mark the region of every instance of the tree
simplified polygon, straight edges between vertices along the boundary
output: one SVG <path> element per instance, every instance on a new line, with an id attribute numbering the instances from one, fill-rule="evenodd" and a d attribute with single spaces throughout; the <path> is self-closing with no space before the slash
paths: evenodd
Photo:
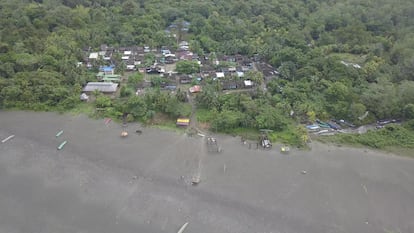
<path id="1" fill-rule="evenodd" d="M 0 92 L 2 99 L 2 101 L 5 107 L 16 107 L 19 105 L 16 103 L 20 102 L 20 97 L 22 94 L 22 90 L 16 85 L 9 85 L 1 89 L 1 92 Z"/>
<path id="2" fill-rule="evenodd" d="M 403 80 L 398 86 L 398 94 L 400 98 L 401 102 L 400 106 L 403 106 L 407 104 L 414 103 L 414 81 Z"/>
<path id="3" fill-rule="evenodd" d="M 62 106 L 64 110 L 71 109 L 73 109 L 78 104 L 81 102 L 79 96 L 72 95 L 65 99 L 61 102 L 61 106 Z"/>
<path id="4" fill-rule="evenodd" d="M 118 63 L 115 69 L 115 72 L 120 74 L 123 75 L 124 75 L 126 68 L 126 64 L 122 61 Z"/>
<path id="5" fill-rule="evenodd" d="M 385 61 L 381 58 L 374 56 L 371 61 L 366 62 L 362 70 L 363 74 L 364 74 L 365 78 L 368 82 L 372 82 L 376 81 L 376 78 L 380 69 L 380 67 L 384 65 Z"/>
<path id="6" fill-rule="evenodd" d="M 398 117 L 401 113 L 402 106 L 399 106 L 398 103 L 399 101 L 395 86 L 390 82 L 386 80 L 381 80 L 377 83 L 370 84 L 365 92 L 361 95 L 361 99 L 362 103 L 366 106 L 368 111 L 372 112 L 378 118 Z"/>
<path id="7" fill-rule="evenodd" d="M 195 61 L 180 61 L 176 63 L 176 70 L 178 73 L 187 74 L 191 74 L 199 72 L 200 68 L 200 65 Z"/>
<path id="8" fill-rule="evenodd" d="M 241 95 L 239 94 L 230 94 L 226 95 L 221 95 L 218 97 L 219 105 L 219 110 L 228 110 L 237 111 L 241 109 Z"/>
<path id="9" fill-rule="evenodd" d="M 179 87 L 176 93 L 176 99 L 181 102 L 187 102 L 188 100 L 187 96 L 187 92 L 183 91 L 182 92 L 180 88 Z"/>
<path id="10" fill-rule="evenodd" d="M 187 117 L 191 115 L 191 105 L 183 103 L 174 98 L 170 98 L 165 109 L 165 113 L 166 113 L 173 118 L 181 117 L 183 116 L 187 116 Z"/>
<path id="11" fill-rule="evenodd" d="M 126 103 L 126 107 L 125 111 L 128 113 L 133 114 L 131 115 L 135 118 L 143 117 L 146 113 L 147 111 L 147 107 L 145 102 L 141 97 L 137 96 L 133 96 L 129 98 Z"/>
<path id="12" fill-rule="evenodd" d="M 334 82 L 327 88 L 325 93 L 326 97 L 329 102 L 341 101 L 350 100 L 350 93 L 347 86 L 345 85 L 341 82 Z"/>
<path id="13" fill-rule="evenodd" d="M 201 45 L 200 41 L 196 40 L 192 40 L 191 39 L 190 44 L 191 51 L 193 51 L 197 54 L 201 56 L 205 55 L 204 54 L 204 52 L 202 48 L 201 49 Z"/>
<path id="14" fill-rule="evenodd" d="M 155 54 L 151 53 L 146 53 L 144 56 L 144 61 L 143 63 L 145 67 L 148 67 L 153 65 L 155 61 L 156 57 Z"/>
<path id="15" fill-rule="evenodd" d="M 295 79 L 297 67 L 295 63 L 291 61 L 286 61 L 288 62 L 284 62 L 279 66 L 278 70 L 282 78 L 283 78 L 290 81 L 295 81 Z"/>
<path id="16" fill-rule="evenodd" d="M 278 111 L 274 108 L 268 106 L 264 106 L 260 111 L 259 115 L 256 116 L 257 127 L 260 129 L 269 129 L 278 131 L 282 131 L 283 130 L 287 127 L 288 123 L 284 116 Z"/>
<path id="17" fill-rule="evenodd" d="M 310 122 L 315 122 L 316 118 L 316 113 L 313 111 L 308 111 L 307 114 L 308 118 Z"/>
<path id="18" fill-rule="evenodd" d="M 364 115 L 366 111 L 366 108 L 364 104 L 360 103 L 352 103 L 350 106 L 349 113 L 348 118 L 349 116 L 349 120 L 353 121 L 357 121 L 359 117 Z"/>
<path id="19" fill-rule="evenodd" d="M 141 73 L 137 72 L 129 76 L 128 77 L 128 85 L 132 87 L 132 88 L 136 88 L 138 85 L 139 84 L 144 80 L 144 75 Z"/>
<path id="20" fill-rule="evenodd" d="M 198 93 L 195 99 L 198 107 L 207 109 L 211 110 L 213 109 L 217 109 L 219 106 L 218 94 L 217 93 L 212 86 L 205 86 L 202 92 Z"/>
<path id="21" fill-rule="evenodd" d="M 122 3 L 122 13 L 125 15 L 133 15 L 135 13 L 137 6 L 137 4 L 133 1 L 129 0 Z"/>
<path id="22" fill-rule="evenodd" d="M 245 77 L 246 79 L 250 79 L 251 81 L 259 86 L 264 82 L 264 77 L 262 72 L 256 71 L 250 71 L 246 73 Z"/>
<path id="23" fill-rule="evenodd" d="M 4 63 L 0 63 L 0 76 L 2 76 L 6 78 L 12 78 L 14 76 L 15 72 L 14 68 L 14 64 L 10 62 L 6 62 Z"/>
<path id="24" fill-rule="evenodd" d="M 133 91 L 129 88 L 126 86 L 122 86 L 120 89 L 120 97 L 128 97 L 132 95 L 133 93 Z"/>
<path id="25" fill-rule="evenodd" d="M 161 87 L 161 86 L 166 84 L 167 82 L 166 78 L 158 76 L 155 76 L 151 78 L 151 85 L 155 87 L 159 87 L 157 88 Z"/>
<path id="26" fill-rule="evenodd" d="M 404 112 L 404 117 L 407 119 L 414 119 L 414 104 L 410 103 L 410 104 L 405 105 L 403 110 Z"/>
<path id="27" fill-rule="evenodd" d="M 401 80 L 405 79 L 408 80 L 413 80 L 414 76 L 414 70 L 413 66 L 414 60 L 414 37 L 413 39 L 414 34 L 412 33 L 407 33 L 403 39 L 397 41 L 391 52 L 391 62 L 393 62 L 398 67 L 400 71 L 398 74 L 398 79 Z"/>
<path id="28" fill-rule="evenodd" d="M 244 114 L 238 111 L 233 111 L 225 110 L 221 112 L 220 112 L 217 117 L 213 120 L 211 124 L 211 128 L 216 131 L 226 132 L 227 131 L 228 132 L 238 127 L 241 127 L 243 123 L 244 118 L 245 118 Z"/>
<path id="29" fill-rule="evenodd" d="M 96 99 L 95 102 L 95 106 L 98 108 L 106 108 L 112 106 L 112 104 L 111 99 L 107 96 L 103 95 L 99 95 Z"/>

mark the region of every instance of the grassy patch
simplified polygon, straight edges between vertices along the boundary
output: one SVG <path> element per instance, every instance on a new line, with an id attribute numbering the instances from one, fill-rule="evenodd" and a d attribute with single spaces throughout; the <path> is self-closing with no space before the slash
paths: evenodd
<path id="1" fill-rule="evenodd" d="M 171 131 L 179 133 L 185 133 L 187 129 L 188 128 L 182 127 L 184 128 L 178 127 L 177 128 L 176 122 L 172 120 L 163 119 L 163 120 L 158 121 L 157 120 L 155 124 L 154 121 L 151 121 L 152 123 L 146 125 L 148 126 L 160 129 L 165 130 Z"/>
<path id="2" fill-rule="evenodd" d="M 270 137 L 272 141 L 274 141 L 281 142 L 281 143 L 294 145 L 297 144 L 297 137 L 294 131 L 288 130 L 283 130 L 285 131 L 278 132 L 274 132 L 270 134 Z"/>
<path id="3" fill-rule="evenodd" d="M 299 135 L 298 134 L 295 130 L 296 129 L 290 129 L 279 132 L 274 132 L 270 134 L 270 137 L 272 141 L 279 142 L 285 144 L 297 146 L 302 146 L 302 142 Z"/>
<path id="4" fill-rule="evenodd" d="M 229 133 L 234 136 L 240 136 L 246 138 L 244 139 L 252 140 L 256 140 L 259 138 L 260 134 L 260 133 L 257 129 L 245 128 L 236 128 L 227 133 Z"/>
<path id="5" fill-rule="evenodd" d="M 304 147 L 305 145 L 303 142 L 301 132 L 299 131 L 293 125 L 283 131 L 277 132 L 279 131 L 275 131 L 268 133 L 268 135 L 269 139 L 273 142 L 278 142 L 284 144 L 300 147 Z M 227 133 L 234 136 L 241 136 L 249 140 L 252 140 L 257 141 L 262 133 L 257 129 L 245 128 L 237 128 L 230 131 L 226 131 L 226 134 Z"/>
<path id="6" fill-rule="evenodd" d="M 308 135 L 306 129 L 293 123 L 291 123 L 282 131 L 275 131 L 269 134 L 269 138 L 274 142 L 278 142 L 284 144 L 294 146 L 301 148 L 305 148 L 309 145 L 307 143 L 309 140 Z"/>
<path id="7" fill-rule="evenodd" d="M 172 131 L 176 132 L 183 133 L 186 131 L 186 128 L 181 128 L 177 127 L 175 123 L 169 122 L 163 122 L 165 123 L 155 125 L 151 125 L 151 127 L 152 127 L 164 130 Z"/>
<path id="8" fill-rule="evenodd" d="M 178 128 L 176 125 L 176 120 L 174 119 L 169 118 L 166 114 L 160 113 L 156 113 L 154 117 L 145 124 L 148 126 L 153 127 L 161 129 L 179 132 L 184 132 L 185 130 L 185 128 Z"/>
<path id="9" fill-rule="evenodd" d="M 192 108 L 191 104 L 187 103 L 181 103 L 181 116 L 183 116 L 190 117 L 192 112 Z"/>
<path id="10" fill-rule="evenodd" d="M 93 104 L 84 102 L 80 103 L 74 108 L 70 110 L 69 109 L 69 113 L 75 115 L 84 114 L 91 117 L 94 113 L 95 112 L 95 108 Z"/>
<path id="11" fill-rule="evenodd" d="M 414 146 L 414 131 L 409 130 L 399 125 L 391 124 L 379 130 L 371 130 L 364 134 L 340 134 L 332 136 L 322 136 L 317 139 L 323 142 L 327 142 L 343 144 L 352 145 L 358 145 L 367 146 L 371 148 L 394 152 L 400 154 L 406 154 L 411 153 L 413 156 Z"/>
<path id="12" fill-rule="evenodd" d="M 211 111 L 206 109 L 197 109 L 196 113 L 197 121 L 200 122 L 209 122 L 213 120 L 215 116 L 214 114 L 215 113 Z"/>

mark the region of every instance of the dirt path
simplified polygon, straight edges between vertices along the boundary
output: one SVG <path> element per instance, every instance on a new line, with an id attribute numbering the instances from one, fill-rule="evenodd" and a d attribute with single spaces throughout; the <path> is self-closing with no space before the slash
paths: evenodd
<path id="1" fill-rule="evenodd" d="M 199 144 L 199 148 L 197 149 L 197 153 L 194 153 L 195 157 L 196 155 L 197 163 L 196 170 L 195 170 L 193 178 L 193 184 L 198 184 L 203 179 L 205 179 L 202 172 L 203 168 L 203 163 L 208 153 L 206 144 L 207 136 L 208 136 L 206 132 L 201 131 L 198 126 L 198 121 L 196 113 L 196 104 L 195 97 L 194 95 L 190 95 L 188 99 L 192 107 L 192 112 L 191 112 L 189 129 L 192 133 L 196 133 L 195 137 L 200 137 Z"/>

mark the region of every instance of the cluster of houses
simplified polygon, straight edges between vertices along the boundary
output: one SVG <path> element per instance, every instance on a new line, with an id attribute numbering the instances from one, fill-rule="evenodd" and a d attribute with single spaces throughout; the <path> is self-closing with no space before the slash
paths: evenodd
<path id="1" fill-rule="evenodd" d="M 220 81 L 223 90 L 227 90 L 253 87 L 256 84 L 245 75 L 250 71 L 255 70 L 263 71 L 265 78 L 277 76 L 278 72 L 274 68 L 269 65 L 262 65 L 254 58 L 250 58 L 242 55 L 220 56 L 213 53 L 205 55 L 199 55 L 191 51 L 189 43 L 185 41 L 181 41 L 175 49 L 166 47 L 162 47 L 158 49 L 149 48 L 148 46 L 137 46 L 116 48 L 101 44 L 100 51 L 92 51 L 86 50 L 84 62 L 87 68 L 99 68 L 99 72 L 96 75 L 96 82 L 88 83 L 83 90 L 85 92 L 90 92 L 97 89 L 104 93 L 115 93 L 120 84 L 122 79 L 121 75 L 115 73 L 115 64 L 123 63 L 127 72 L 140 72 L 150 74 L 156 74 L 165 78 L 160 87 L 170 90 L 178 86 L 177 85 L 195 83 L 202 85 L 203 80 L 211 79 Z M 179 74 L 172 70 L 166 71 L 166 66 L 170 65 L 183 60 L 197 62 L 200 66 L 200 72 L 198 73 L 189 75 Z M 151 65 L 145 60 L 147 53 L 156 58 Z"/>
<path id="2" fill-rule="evenodd" d="M 140 46 L 122 47 L 118 48 L 110 47 L 106 45 L 100 45 L 100 51 L 96 52 L 90 52 L 89 48 L 84 51 L 90 53 L 84 60 L 87 68 L 93 68 L 102 64 L 110 65 L 113 64 L 118 64 L 121 60 L 125 65 L 127 71 L 134 71 L 143 64 L 144 60 L 145 54 L 150 53 L 156 53 L 160 50 L 150 48 L 147 46 Z"/>

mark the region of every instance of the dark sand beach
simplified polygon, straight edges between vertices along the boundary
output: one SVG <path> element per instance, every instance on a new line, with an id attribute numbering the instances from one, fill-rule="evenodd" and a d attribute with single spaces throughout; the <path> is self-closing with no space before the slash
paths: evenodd
<path id="1" fill-rule="evenodd" d="M 0 112 L 0 141 L 11 135 L 16 135 L 0 145 L 0 232 L 9 233 L 167 233 L 177 232 L 185 222 L 189 223 L 184 233 L 349 233 L 353 232 L 364 233 L 414 233 L 414 159 L 407 158 L 371 150 L 342 147 L 313 143 L 311 151 L 291 150 L 289 154 L 281 154 L 277 145 L 271 150 L 258 150 L 241 144 L 240 138 L 215 134 L 222 153 L 209 153 L 206 143 L 206 137 L 193 136 L 152 128 L 144 128 L 136 124 L 128 124 L 129 137 L 120 138 L 122 126 L 114 122 L 107 124 L 102 120 L 94 120 L 82 115 L 77 116 L 18 111 L 20 112 Z M 190 183 L 195 175 L 200 177 L 200 183 L 195 186 Z M 64 141 L 68 141 L 62 150 L 57 150 L 57 146 Z M 135 134 L 136 129 L 143 130 L 142 134 Z M 58 137 L 54 136 L 61 130 L 65 131 Z"/>

